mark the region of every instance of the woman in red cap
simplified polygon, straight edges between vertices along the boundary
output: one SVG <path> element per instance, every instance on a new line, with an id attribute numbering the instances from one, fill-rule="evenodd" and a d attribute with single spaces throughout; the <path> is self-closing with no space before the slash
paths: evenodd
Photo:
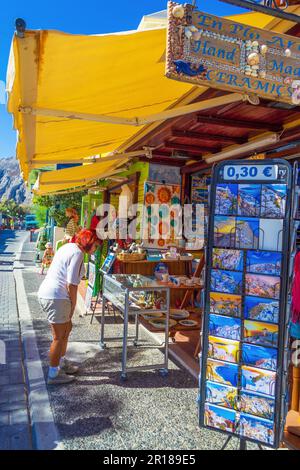
<path id="1" fill-rule="evenodd" d="M 53 339 L 50 349 L 50 364 L 48 378 L 48 384 L 63 384 L 71 382 L 75 379 L 74 374 L 78 371 L 78 367 L 74 365 L 65 359 L 69 335 L 72 329 L 72 318 L 75 310 L 78 286 L 84 273 L 84 253 L 90 254 L 94 253 L 100 242 L 95 232 L 96 231 L 84 229 L 77 233 L 74 243 L 70 243 L 63 245 L 55 255 L 45 278 L 39 289 L 38 294 L 39 301 L 42 309 L 47 315 L 51 328 Z"/>

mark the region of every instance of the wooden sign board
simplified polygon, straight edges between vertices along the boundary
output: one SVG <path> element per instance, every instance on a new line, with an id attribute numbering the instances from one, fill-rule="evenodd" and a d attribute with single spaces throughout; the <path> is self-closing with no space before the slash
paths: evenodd
<path id="1" fill-rule="evenodd" d="M 294 37 L 260 29 L 198 11 L 189 4 L 182 5 L 172 2 L 168 2 L 168 30 L 166 72 L 168 78 L 203 86 L 251 95 L 295 105 L 300 105 L 300 39 Z"/>

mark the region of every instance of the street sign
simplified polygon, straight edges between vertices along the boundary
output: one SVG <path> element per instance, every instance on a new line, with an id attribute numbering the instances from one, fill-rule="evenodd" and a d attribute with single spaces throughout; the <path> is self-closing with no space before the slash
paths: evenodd
<path id="1" fill-rule="evenodd" d="M 169 1 L 168 8 L 168 41 L 166 67 L 166 76 L 169 78 L 198 85 L 251 95 L 296 105 L 300 104 L 300 38 L 290 36 L 271 31 L 264 30 L 198 11 L 189 4 L 182 5 Z"/>

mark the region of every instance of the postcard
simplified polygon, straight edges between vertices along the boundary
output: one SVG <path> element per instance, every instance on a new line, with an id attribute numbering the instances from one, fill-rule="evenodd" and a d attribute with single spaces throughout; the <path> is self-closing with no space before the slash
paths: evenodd
<path id="1" fill-rule="evenodd" d="M 242 217 L 236 217 L 236 239 L 235 248 L 254 249 L 258 249 L 259 233 L 259 219 Z"/>
<path id="2" fill-rule="evenodd" d="M 270 184 L 262 186 L 261 209 L 261 217 L 278 218 L 283 218 L 285 215 L 286 200 L 287 186 L 283 184 Z"/>
<path id="3" fill-rule="evenodd" d="M 242 289 L 242 280 L 243 276 L 242 272 L 229 271 L 219 270 L 211 270 L 211 290 L 213 291 L 227 293 L 236 294 L 240 294 Z"/>
<path id="4" fill-rule="evenodd" d="M 241 271 L 243 270 L 243 251 L 239 250 L 213 248 L 212 263 L 213 268 L 218 269 L 230 270 Z"/>
<path id="5" fill-rule="evenodd" d="M 245 318 L 254 320 L 267 322 L 274 323 L 279 323 L 279 302 L 275 300 L 257 297 L 245 296 L 244 309 Z"/>
<path id="6" fill-rule="evenodd" d="M 214 221 L 214 245 L 217 247 L 234 247 L 235 241 L 235 217 L 215 216 Z"/>
<path id="7" fill-rule="evenodd" d="M 208 353 L 208 357 L 214 359 L 234 363 L 238 363 L 239 348 L 240 342 L 236 341 L 209 336 Z"/>
<path id="8" fill-rule="evenodd" d="M 235 411 L 209 404 L 205 404 L 205 425 L 214 428 L 224 431 L 234 433 L 235 429 L 236 419 L 236 413 Z"/>
<path id="9" fill-rule="evenodd" d="M 209 317 L 209 335 L 221 337 L 234 340 L 239 341 L 241 337 L 241 320 L 237 318 L 232 317 L 228 317 L 220 315 L 210 314 Z"/>
<path id="10" fill-rule="evenodd" d="M 232 364 L 219 361 L 211 359 L 207 359 L 206 370 L 206 377 L 208 380 L 231 386 L 233 387 L 237 387 L 238 383 L 239 366 L 236 364 Z"/>
<path id="11" fill-rule="evenodd" d="M 276 371 L 277 365 L 277 358 L 278 350 L 273 348 L 268 348 L 260 346 L 247 344 L 245 342 L 242 346 L 242 361 L 245 365 L 249 365 L 255 367 Z M 212 348 L 214 347 L 214 343 L 212 343 Z"/>
<path id="12" fill-rule="evenodd" d="M 266 444 L 273 445 L 274 441 L 274 422 L 272 421 L 266 420 L 262 418 L 257 418 L 247 414 L 241 412 L 240 419 L 240 435 L 245 438 L 252 439 Z"/>
<path id="13" fill-rule="evenodd" d="M 282 254 L 277 252 L 267 251 L 259 251 L 251 250 L 247 252 L 246 264 L 246 268 L 247 272 L 260 274 L 275 275 L 280 276 L 281 272 L 281 268 Z"/>
<path id="14" fill-rule="evenodd" d="M 235 215 L 237 212 L 237 206 L 238 184 L 218 184 L 216 187 L 216 195 L 215 210 L 215 214 L 224 215 Z"/>
<path id="15" fill-rule="evenodd" d="M 261 188 L 261 185 L 251 184 L 240 184 L 238 190 L 238 215 L 259 217 L 260 215 Z"/>
<path id="16" fill-rule="evenodd" d="M 241 391 L 240 396 L 240 411 L 246 413 L 261 417 L 265 419 L 272 420 L 274 419 L 275 407 L 275 399 L 262 394 L 244 391 Z"/>
<path id="17" fill-rule="evenodd" d="M 249 391 L 266 395 L 273 397 L 275 396 L 276 386 L 276 373 L 271 371 L 263 370 L 251 367 L 246 366 L 242 366 L 242 389 L 245 391 Z"/>
<path id="18" fill-rule="evenodd" d="M 259 224 L 259 249 L 266 251 L 268 250 L 273 251 L 282 251 L 283 229 L 283 220 L 269 219 L 260 219 Z"/>
<path id="19" fill-rule="evenodd" d="M 244 320 L 244 341 L 249 343 L 256 344 L 263 346 L 277 347 L 278 343 L 278 325 L 255 321 L 249 320 Z"/>
<path id="20" fill-rule="evenodd" d="M 229 386 L 208 381 L 206 384 L 206 402 L 219 406 L 221 406 L 232 409 L 237 409 L 237 395 L 238 389 Z"/>
<path id="21" fill-rule="evenodd" d="M 240 317 L 241 316 L 242 300 L 241 296 L 237 295 L 228 294 L 222 293 L 210 293 L 210 312 L 218 314 L 225 315 Z"/>
<path id="22" fill-rule="evenodd" d="M 252 295 L 258 297 L 263 297 L 275 299 L 279 299 L 280 293 L 280 277 L 252 274 L 246 274 L 245 279 L 245 291 L 247 295 Z"/>

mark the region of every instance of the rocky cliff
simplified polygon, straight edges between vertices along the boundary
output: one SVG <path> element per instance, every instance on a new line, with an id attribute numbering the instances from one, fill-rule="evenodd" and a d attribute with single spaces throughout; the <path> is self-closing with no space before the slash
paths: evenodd
<path id="1" fill-rule="evenodd" d="M 22 203 L 29 204 L 31 200 L 31 196 L 29 191 L 28 191 L 20 174 L 19 165 L 15 158 L 2 158 L 0 161 L 0 200 L 5 199 L 14 199 L 17 203 L 22 204 Z"/>

